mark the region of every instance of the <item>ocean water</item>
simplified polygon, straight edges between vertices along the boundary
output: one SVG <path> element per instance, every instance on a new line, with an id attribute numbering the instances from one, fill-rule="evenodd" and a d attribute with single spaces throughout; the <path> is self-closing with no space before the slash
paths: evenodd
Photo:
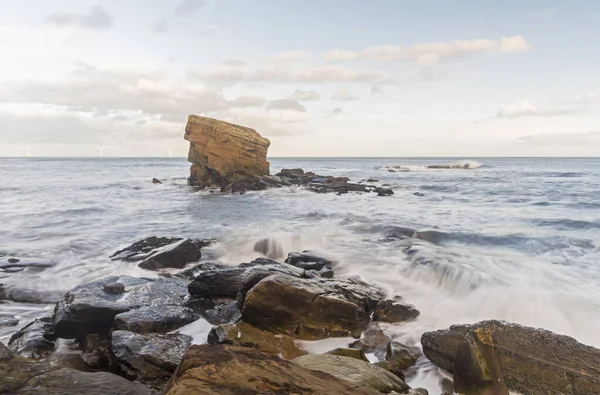
<path id="1" fill-rule="evenodd" d="M 273 174 L 282 168 L 299 167 L 321 174 L 350 177 L 354 182 L 373 177 L 396 191 L 392 197 L 378 197 L 373 194 L 317 194 L 300 189 L 285 188 L 233 196 L 199 192 L 186 185 L 189 165 L 184 158 L 160 159 L 0 159 L 0 254 L 57 259 L 59 265 L 42 271 L 0 274 L 0 282 L 51 292 L 64 292 L 76 285 L 114 274 L 153 275 L 130 264 L 108 260 L 110 253 L 137 240 L 152 235 L 219 239 L 216 249 L 225 263 L 236 264 L 254 259 L 253 243 L 267 236 L 281 243 L 285 252 L 309 249 L 322 252 L 338 261 L 337 275 L 359 276 L 403 297 L 422 312 L 414 322 L 384 326 L 398 341 L 418 345 L 422 332 L 487 319 L 501 319 L 544 328 L 571 336 L 583 342 L 600 348 L 600 159 L 439 159 L 363 158 L 270 159 Z M 0 316 L 17 316 L 23 325 L 31 318 L 50 313 L 53 305 L 0 304 Z M 423 359 L 409 374 L 411 384 L 439 393 L 439 373 Z M 470 169 L 426 169 L 429 164 L 464 163 L 469 160 Z M 418 238 L 404 239 L 399 237 L 408 228 L 417 231 Z M 4 341 L 16 328 L 0 328 L 0 341 Z M 162 185 L 151 184 L 152 177 L 168 180 Z M 390 166 L 401 166 L 405 171 L 389 172 Z M 331 343 L 311 346 L 317 351 L 331 345 Z"/>

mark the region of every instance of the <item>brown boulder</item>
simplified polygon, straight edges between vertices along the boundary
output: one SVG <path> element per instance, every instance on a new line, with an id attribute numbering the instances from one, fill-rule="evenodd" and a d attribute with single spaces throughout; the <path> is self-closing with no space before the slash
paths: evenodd
<path id="1" fill-rule="evenodd" d="M 467 335 L 476 330 L 487 330 L 507 386 L 509 390 L 531 395 L 561 394 L 570 395 L 585 395 L 600 394 L 600 350 L 580 343 L 570 337 L 556 334 L 546 330 L 497 321 L 485 321 L 471 325 L 453 325 L 449 329 L 425 333 L 421 340 L 425 356 L 436 365 L 450 372 L 454 372 L 456 357 Z"/>
<path id="2" fill-rule="evenodd" d="M 307 369 L 292 362 L 284 360 L 273 354 L 265 353 L 249 348 L 227 346 L 195 345 L 190 348 L 164 390 L 165 395 L 188 395 L 217 394 L 228 395 L 251 394 L 295 394 L 299 395 L 318 394 L 372 395 L 378 393 L 367 389 L 359 389 L 355 385 L 326 373 Z"/>
<path id="3" fill-rule="evenodd" d="M 228 184 L 246 181 L 255 177 L 269 174 L 269 163 L 266 159 L 270 141 L 262 136 L 253 129 L 205 117 L 190 115 L 186 126 L 184 138 L 190 142 L 188 160 L 192 163 L 189 183 L 203 187 L 222 187 Z"/>

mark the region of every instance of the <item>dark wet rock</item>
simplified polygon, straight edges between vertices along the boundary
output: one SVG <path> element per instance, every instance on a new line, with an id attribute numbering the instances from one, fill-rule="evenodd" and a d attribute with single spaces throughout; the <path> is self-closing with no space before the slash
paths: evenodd
<path id="1" fill-rule="evenodd" d="M 110 354 L 111 342 L 110 337 L 106 335 L 94 334 L 90 334 L 86 336 L 83 346 L 84 348 L 81 358 L 91 369 L 98 370 L 107 370 L 111 365 L 111 352 Z"/>
<path id="2" fill-rule="evenodd" d="M 163 305 L 161 306 L 146 306 L 115 315 L 114 324 L 114 328 L 118 330 L 126 330 L 139 333 L 148 333 L 152 332 L 165 333 L 179 328 L 199 319 L 201 316 L 188 307 Z"/>
<path id="3" fill-rule="evenodd" d="M 44 304 L 55 303 L 63 298 L 64 292 L 59 290 L 50 290 L 34 288 L 27 288 L 32 285 L 24 284 L 9 284 L 11 285 L 0 284 L 0 300 L 7 300 L 21 303 Z"/>
<path id="4" fill-rule="evenodd" d="M 392 340 L 384 331 L 375 324 L 371 324 L 368 329 L 363 332 L 360 339 L 352 343 L 349 347 L 359 349 L 366 353 L 374 353 L 379 358 L 384 356 L 387 349 L 388 345 Z"/>
<path id="5" fill-rule="evenodd" d="M 175 274 L 174 277 L 190 280 L 190 281 L 197 277 L 202 272 L 212 271 L 223 268 L 223 266 L 217 263 L 213 262 L 202 262 L 190 268 L 181 271 Z"/>
<path id="6" fill-rule="evenodd" d="M 393 341 L 388 344 L 385 357 L 387 361 L 391 362 L 393 366 L 401 370 L 405 370 L 415 365 L 418 359 L 422 356 L 421 350 L 417 347 L 409 347 L 402 344 L 398 342 Z"/>
<path id="7" fill-rule="evenodd" d="M 94 333 L 108 334 L 113 324 L 114 316 L 143 306 L 150 307 L 181 305 L 187 294 L 187 284 L 184 280 L 164 278 L 151 279 L 123 276 L 121 277 L 110 277 L 90 283 L 78 286 L 66 293 L 63 300 L 56 305 L 54 316 L 55 336 L 62 338 L 73 338 L 84 339 L 87 334 Z M 117 282 L 124 284 L 126 290 L 125 294 L 116 294 L 105 292 L 104 285 Z"/>
<path id="8" fill-rule="evenodd" d="M 426 195 L 420 192 L 416 192 L 412 194 L 415 196 L 422 197 L 423 197 Z"/>
<path id="9" fill-rule="evenodd" d="M 274 275 L 263 279 L 247 293 L 242 312 L 242 320 L 267 331 L 281 332 L 296 336 L 302 339 L 312 340 L 338 336 L 351 336 L 359 337 L 370 321 L 370 316 L 378 301 L 385 295 L 382 290 L 355 279 L 336 280 L 316 279 L 305 280 L 285 275 Z"/>
<path id="10" fill-rule="evenodd" d="M 236 298 L 239 306 L 242 307 L 244 303 L 247 293 L 251 289 L 263 279 L 276 274 L 284 274 L 300 278 L 306 277 L 306 272 L 302 269 L 297 268 L 293 266 L 285 264 L 280 264 L 276 262 L 273 264 L 266 264 L 259 267 L 255 267 L 244 274 L 242 281 L 242 285 Z"/>
<path id="11" fill-rule="evenodd" d="M 0 270 L 9 271 L 12 269 L 17 269 L 19 272 L 26 269 L 30 271 L 37 271 L 56 266 L 57 261 L 40 258 L 16 258 L 12 257 L 10 258 L 0 258 Z"/>
<path id="12" fill-rule="evenodd" d="M 385 360 L 383 361 L 379 361 L 375 363 L 373 364 L 391 373 L 402 380 L 405 381 L 405 376 L 403 371 L 390 362 Z"/>
<path id="13" fill-rule="evenodd" d="M 254 348 L 264 352 L 275 354 L 287 359 L 292 359 L 307 353 L 299 348 L 292 337 L 284 334 L 276 334 L 261 330 L 243 322 L 235 324 L 226 324 L 213 327 L 208 336 L 207 342 L 212 345 L 225 344 L 242 347 Z"/>
<path id="14" fill-rule="evenodd" d="M 308 369 L 315 370 L 331 374 L 341 380 L 345 380 L 350 382 L 361 388 L 368 388 L 383 393 L 389 393 L 393 391 L 402 393 L 411 389 L 408 385 L 398 377 L 385 370 L 367 362 L 358 359 L 335 355 L 321 354 L 323 355 L 307 355 L 299 357 L 293 360 L 297 364 Z"/>
<path id="15" fill-rule="evenodd" d="M 0 327 L 13 327 L 18 325 L 19 323 L 19 319 L 12 317 L 0 317 Z"/>
<path id="16" fill-rule="evenodd" d="M 422 388 L 415 388 L 417 389 L 412 389 L 405 393 L 407 395 L 429 395 L 429 393 L 426 389 Z M 487 394 L 490 395 L 494 395 L 492 394 Z"/>
<path id="17" fill-rule="evenodd" d="M 495 353 L 493 340 L 490 332 L 482 328 L 469 333 L 465 338 L 459 348 L 454 361 L 454 374 L 453 379 L 455 391 L 461 394 L 472 395 L 508 395 L 509 393 L 504 381 L 504 377 L 497 357 Z"/>
<path id="18" fill-rule="evenodd" d="M 78 371 L 73 369 L 64 368 L 62 369 L 54 370 L 34 377 L 27 381 L 24 385 L 14 392 L 15 394 L 26 395 L 37 395 L 41 394 L 48 395 L 82 394 L 89 395 L 105 395 L 109 394 L 130 395 L 148 395 L 157 394 L 156 391 L 150 389 L 140 384 L 135 383 L 113 374 L 105 372 L 96 372 L 94 373 Z"/>
<path id="19" fill-rule="evenodd" d="M 299 178 L 304 176 L 305 174 L 303 169 L 299 168 L 294 168 L 296 169 L 282 169 L 279 173 L 275 174 L 280 177 L 284 177 Z"/>
<path id="20" fill-rule="evenodd" d="M 308 278 L 319 278 L 332 279 L 334 276 L 334 270 L 329 266 L 325 266 L 320 270 L 307 270 L 304 275 Z"/>
<path id="21" fill-rule="evenodd" d="M 334 262 L 330 260 L 310 251 L 304 251 L 301 253 L 293 252 L 289 253 L 287 258 L 284 262 L 306 270 L 312 270 L 321 271 L 326 265 L 330 268 L 333 263 Z"/>
<path id="22" fill-rule="evenodd" d="M 390 196 L 394 194 L 393 190 L 391 188 L 377 187 L 379 188 L 375 188 L 374 191 L 379 196 Z"/>
<path id="23" fill-rule="evenodd" d="M 10 338 L 8 345 L 12 353 L 31 358 L 41 358 L 54 350 L 54 342 L 55 338 L 53 332 L 52 320 L 49 316 L 45 318 L 37 319 L 22 328 Z"/>
<path id="24" fill-rule="evenodd" d="M 232 267 L 224 269 L 200 273 L 188 286 L 189 294 L 197 297 L 204 298 L 226 297 L 235 298 L 242 287 L 243 275 L 247 268 Z"/>
<path id="25" fill-rule="evenodd" d="M 156 249 L 164 247 L 183 240 L 182 238 L 166 237 L 160 237 L 152 236 L 139 241 L 125 248 L 114 253 L 114 254 L 109 257 L 114 260 L 119 260 L 133 262 L 143 260 L 152 254 Z"/>
<path id="26" fill-rule="evenodd" d="M 450 372 L 454 372 L 456 358 L 466 336 L 477 329 L 488 331 L 508 389 L 512 391 L 533 395 L 559 394 L 574 395 L 591 395 L 600 393 L 600 350 L 580 343 L 570 337 L 553 333 L 547 330 L 527 327 L 499 321 L 486 321 L 471 325 L 455 325 L 445 330 L 424 333 L 421 340 L 425 356 L 436 365 Z"/>
<path id="27" fill-rule="evenodd" d="M 49 369 L 48 364 L 25 358 L 17 356 L 13 356 L 12 352 L 3 344 L 0 341 L 0 394 L 16 394 L 18 389 L 22 387 L 29 379 Z"/>
<path id="28" fill-rule="evenodd" d="M 184 268 L 188 263 L 200 261 L 201 256 L 201 252 L 199 247 L 190 239 L 186 239 L 161 248 L 145 259 L 138 265 L 139 267 L 150 270 L 155 270 L 165 268 Z"/>
<path id="29" fill-rule="evenodd" d="M 298 395 L 321 394 L 374 395 L 374 391 L 359 388 L 355 385 L 325 373 L 304 368 L 292 362 L 281 359 L 276 355 L 249 348 L 229 346 L 195 345 L 190 348 L 171 379 L 164 389 L 164 394 L 169 395 L 191 394 L 206 395 L 218 394 L 223 395 L 234 395 L 263 393 L 268 394 L 293 394 Z"/>
<path id="30" fill-rule="evenodd" d="M 283 257 L 283 249 L 280 243 L 270 238 L 264 238 L 255 243 L 254 247 L 254 251 L 262 254 L 271 259 L 278 259 Z"/>
<path id="31" fill-rule="evenodd" d="M 390 323 L 395 323 L 402 322 L 414 319 L 420 315 L 419 311 L 410 305 L 390 300 L 379 301 L 376 307 L 373 319 L 374 321 L 378 321 Z"/>
<path id="32" fill-rule="evenodd" d="M 128 331 L 117 330 L 112 333 L 112 351 L 127 378 L 134 379 L 159 387 L 168 380 L 177 367 L 186 351 L 191 345 L 191 337 L 180 334 L 138 334 Z"/>
<path id="33" fill-rule="evenodd" d="M 115 294 L 121 294 L 125 292 L 125 288 L 124 284 L 115 282 L 116 283 L 110 283 L 103 286 L 104 291 L 108 293 Z"/>
<path id="34" fill-rule="evenodd" d="M 342 356 L 345 357 L 353 358 L 367 362 L 371 363 L 370 362 L 362 350 L 358 349 L 348 348 L 336 348 L 325 353 L 325 354 Z"/>
<path id="35" fill-rule="evenodd" d="M 0 362 L 8 360 L 12 358 L 13 356 L 11 351 L 1 342 L 0 343 Z"/>
<path id="36" fill-rule="evenodd" d="M 154 184 L 162 184 L 162 181 L 158 180 L 160 179 L 154 178 L 152 180 L 153 185 Z"/>
<path id="37" fill-rule="evenodd" d="M 284 179 L 277 176 L 270 175 L 266 175 L 261 177 L 260 178 L 260 184 L 264 185 L 266 187 L 279 188 L 285 186 L 290 186 L 293 184 L 288 181 Z"/>
<path id="38" fill-rule="evenodd" d="M 241 312 L 237 301 L 234 300 L 229 302 L 217 304 L 213 308 L 205 310 L 202 315 L 208 322 L 214 325 L 219 325 L 229 323 L 235 323 L 241 319 Z"/>
<path id="39" fill-rule="evenodd" d="M 379 182 L 379 180 L 377 179 L 370 178 L 365 181 L 371 183 L 375 182 Z"/>

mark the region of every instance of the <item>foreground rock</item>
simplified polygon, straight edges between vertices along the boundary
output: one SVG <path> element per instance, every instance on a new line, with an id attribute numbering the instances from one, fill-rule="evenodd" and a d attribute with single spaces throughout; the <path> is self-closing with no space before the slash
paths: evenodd
<path id="1" fill-rule="evenodd" d="M 190 115 L 185 130 L 185 139 L 190 142 L 188 159 L 192 164 L 189 182 L 200 187 L 223 187 L 229 184 L 246 181 L 255 177 L 269 174 L 269 163 L 266 159 L 268 149 L 270 144 L 269 140 L 263 137 L 253 129 L 205 117 Z"/>
<path id="2" fill-rule="evenodd" d="M 127 247 L 116 252 L 109 257 L 113 260 L 119 260 L 131 262 L 140 261 L 150 256 L 157 249 L 173 244 L 182 240 L 182 238 L 162 237 L 152 236 L 139 241 Z"/>
<path id="3" fill-rule="evenodd" d="M 323 372 L 307 369 L 292 362 L 280 359 L 277 355 L 265 353 L 249 348 L 244 348 L 229 346 L 217 346 L 203 345 L 201 346 L 192 346 L 185 355 L 182 362 L 165 388 L 164 393 L 169 395 L 214 394 L 231 395 L 264 393 L 269 394 L 328 394 L 369 395 L 378 394 L 373 390 L 357 388 L 356 385 Z"/>
<path id="4" fill-rule="evenodd" d="M 165 333 L 176 329 L 186 325 L 199 319 L 200 315 L 189 308 L 181 306 L 146 306 L 115 315 L 114 328 L 120 330 L 126 330 L 141 333 L 149 333 L 153 332 L 160 333 Z"/>
<path id="5" fill-rule="evenodd" d="M 10 338 L 8 345 L 12 353 L 30 358 L 40 358 L 54 350 L 54 337 L 52 323 L 52 319 L 49 317 L 35 320 L 22 328 Z"/>
<path id="6" fill-rule="evenodd" d="M 72 338 L 83 339 L 89 334 L 93 333 L 108 334 L 112 328 L 115 315 L 143 307 L 162 307 L 166 313 L 171 306 L 181 306 L 187 295 L 187 283 L 182 280 L 171 278 L 159 278 L 155 279 L 137 278 L 125 276 L 119 277 L 114 276 L 79 286 L 66 293 L 63 300 L 57 304 L 53 318 L 55 336 L 61 338 Z M 125 293 L 115 293 L 104 288 L 107 284 L 119 283 L 124 285 Z M 144 319 L 137 317 L 141 323 Z"/>
<path id="7" fill-rule="evenodd" d="M 317 279 L 305 280 L 285 275 L 275 275 L 263 279 L 247 293 L 242 312 L 242 320 L 264 330 L 285 333 L 307 340 L 323 339 L 329 337 L 355 336 L 357 339 L 370 322 L 370 316 L 379 300 L 385 296 L 383 291 L 377 288 L 356 280 L 335 280 Z"/>
<path id="8" fill-rule="evenodd" d="M 308 369 L 328 373 L 337 378 L 352 383 L 361 388 L 369 388 L 381 393 L 389 393 L 393 391 L 402 393 L 411 389 L 408 385 L 398 377 L 383 369 L 364 361 L 355 358 L 343 356 L 327 354 L 320 355 L 309 355 L 298 357 L 292 361 Z"/>
<path id="9" fill-rule="evenodd" d="M 439 367 L 456 374 L 455 369 L 456 358 L 466 336 L 477 330 L 486 330 L 489 334 L 489 340 L 496 355 L 508 389 L 525 394 L 537 395 L 556 394 L 579 395 L 600 394 L 600 350 L 584 345 L 569 337 L 552 333 L 546 330 L 533 328 L 497 321 L 486 321 L 471 325 L 456 325 L 444 330 L 425 333 L 421 339 L 425 356 Z"/>

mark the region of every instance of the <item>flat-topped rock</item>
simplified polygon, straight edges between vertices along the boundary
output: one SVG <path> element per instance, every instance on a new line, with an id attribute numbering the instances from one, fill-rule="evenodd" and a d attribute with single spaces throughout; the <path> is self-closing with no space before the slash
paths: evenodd
<path id="1" fill-rule="evenodd" d="M 269 174 L 269 163 L 266 158 L 270 142 L 253 129 L 211 118 L 194 115 L 190 115 L 185 130 L 184 138 L 190 142 L 190 147 L 188 159 L 192 164 L 189 180 L 191 184 L 203 187 L 222 187 L 228 184 L 245 181 L 252 178 Z"/>

